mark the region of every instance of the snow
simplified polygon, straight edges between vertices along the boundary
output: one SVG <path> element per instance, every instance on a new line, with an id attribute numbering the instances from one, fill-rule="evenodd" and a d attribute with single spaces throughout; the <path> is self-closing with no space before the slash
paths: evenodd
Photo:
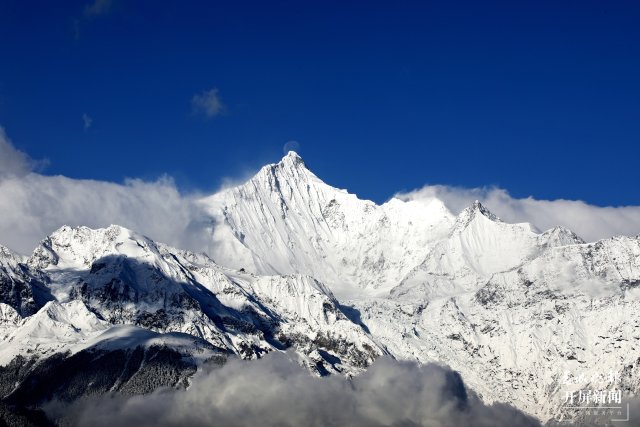
<path id="1" fill-rule="evenodd" d="M 311 370 L 320 361 L 333 373 L 356 374 L 377 356 L 386 353 L 400 359 L 443 362 L 460 371 L 464 380 L 488 402 L 505 401 L 545 421 L 558 415 L 559 378 L 565 370 L 578 371 L 597 366 L 599 371 L 619 371 L 631 391 L 640 392 L 637 355 L 640 344 L 640 238 L 623 236 L 587 244 L 570 230 L 560 227 L 541 232 L 528 224 L 509 224 L 496 217 L 478 200 L 455 217 L 440 200 L 404 201 L 393 198 L 381 206 L 326 184 L 313 174 L 296 153 L 290 152 L 279 163 L 265 166 L 248 182 L 199 200 L 212 219 L 210 256 L 171 248 L 116 225 L 101 229 L 63 227 L 42 242 L 27 261 L 0 246 L 0 267 L 12 273 L 25 265 L 45 278 L 55 300 L 23 320 L 14 309 L 0 302 L 0 366 L 19 354 L 49 355 L 56 351 L 160 344 L 182 349 L 199 349 L 195 356 L 208 354 L 202 340 L 247 359 L 281 349 L 274 339 L 285 337 Z M 333 364 L 322 358 L 326 351 L 340 362 Z"/>
<path id="2" fill-rule="evenodd" d="M 12 307 L 4 303 L 0 303 L 0 341 L 4 340 L 20 325 L 22 318 L 18 312 Z"/>
<path id="3" fill-rule="evenodd" d="M 229 189 L 201 201 L 220 226 L 214 228 L 212 258 L 219 264 L 260 274 L 307 274 L 330 286 L 335 294 L 341 296 L 357 294 L 366 288 L 370 293 L 383 292 L 395 284 L 426 255 L 429 243 L 445 236 L 454 218 L 441 201 L 434 200 L 429 203 L 414 201 L 406 203 L 395 198 L 380 206 L 368 201 L 359 200 L 354 194 L 328 186 L 307 169 L 298 156 L 288 155 L 280 163 L 266 166 L 253 178 L 241 186 Z"/>
<path id="4" fill-rule="evenodd" d="M 90 348 L 92 349 L 110 351 L 125 349 L 130 349 L 138 347 L 149 348 L 153 346 L 164 347 L 168 347 L 184 355 L 188 355 L 196 365 L 201 365 L 215 355 L 219 353 L 206 342 L 191 335 L 180 333 L 159 333 L 142 328 L 130 325 L 116 325 L 99 334 L 70 347 L 69 351 L 73 354 Z"/>
<path id="5" fill-rule="evenodd" d="M 560 370 L 596 364 L 620 371 L 626 364 L 637 366 L 631 355 L 635 338 L 627 336 L 623 342 L 608 338 L 623 325 L 637 324 L 639 295 L 633 284 L 640 283 L 638 238 L 620 237 L 588 245 L 567 228 L 557 227 L 542 233 L 530 224 L 506 224 L 477 201 L 455 217 L 437 198 L 429 205 L 392 199 L 381 206 L 325 184 L 304 166 L 304 162 L 287 156 L 278 164 L 267 166 L 245 184 L 229 189 L 201 201 L 217 219 L 212 238 L 221 250 L 212 253 L 215 260 L 228 267 L 244 268 L 254 274 L 307 274 L 327 285 L 342 304 L 354 306 L 376 342 L 396 357 L 421 361 L 440 361 L 462 371 L 463 378 L 488 401 L 507 401 L 545 420 L 555 415 Z M 624 326 L 626 334 L 636 326 Z"/>
<path id="6" fill-rule="evenodd" d="M 6 365 L 18 355 L 25 355 L 36 353 L 41 356 L 50 355 L 54 353 L 64 351 L 71 345 L 90 338 L 109 328 L 109 323 L 99 319 L 79 300 L 62 303 L 54 301 L 49 302 L 35 314 L 23 320 L 2 342 L 0 349 L 0 366 Z"/>
<path id="7" fill-rule="evenodd" d="M 65 227 L 53 233 L 36 248 L 27 263 L 37 276 L 42 274 L 54 299 L 28 320 L 45 319 L 47 324 L 34 326 L 30 323 L 20 326 L 5 342 L 15 350 L 0 361 L 7 362 L 14 356 L 29 351 L 43 356 L 69 349 L 71 344 L 92 345 L 91 336 L 84 334 L 84 328 L 74 323 L 72 317 L 63 317 L 59 308 L 78 303 L 94 319 L 103 319 L 106 325 L 135 325 L 149 329 L 148 334 L 162 333 L 167 345 L 180 347 L 177 341 L 167 341 L 168 334 L 188 334 L 207 341 L 219 349 L 247 358 L 256 358 L 262 353 L 278 350 L 283 344 L 276 344 L 271 336 L 276 336 L 297 348 L 303 358 L 317 351 L 318 346 L 327 346 L 327 340 L 336 342 L 355 351 L 341 356 L 332 369 L 358 372 L 363 358 L 370 362 L 382 352 L 365 332 L 339 311 L 337 302 L 329 289 L 312 277 L 298 274 L 282 276 L 258 276 L 218 266 L 206 255 L 183 251 L 155 242 L 130 230 L 117 226 L 93 230 L 86 227 Z M 104 335 L 99 340 L 115 341 L 124 346 L 151 339 L 154 335 L 146 336 L 143 329 L 121 329 L 128 337 Z M 13 343 L 25 341 L 25 346 L 21 347 Z M 326 354 L 332 354 L 332 350 L 326 348 Z M 49 347 L 44 346 L 47 340 L 51 341 Z"/>

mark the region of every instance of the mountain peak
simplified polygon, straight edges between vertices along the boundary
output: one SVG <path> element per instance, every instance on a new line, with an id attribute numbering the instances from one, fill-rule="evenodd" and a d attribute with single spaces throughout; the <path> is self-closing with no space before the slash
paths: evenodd
<path id="1" fill-rule="evenodd" d="M 499 217 L 498 217 L 485 207 L 479 200 L 475 200 L 471 205 L 461 212 L 460 217 L 465 213 L 470 216 L 470 219 L 473 219 L 478 214 L 483 216 L 495 222 L 502 222 Z"/>
<path id="2" fill-rule="evenodd" d="M 276 168 L 290 171 L 295 170 L 297 171 L 302 170 L 307 170 L 304 160 L 297 153 L 293 151 L 289 151 L 281 160 L 280 162 L 274 165 Z"/>
<path id="3" fill-rule="evenodd" d="M 540 235 L 542 241 L 546 242 L 547 245 L 552 246 L 557 246 L 577 244 L 584 244 L 585 242 L 582 238 L 569 229 L 561 226 L 557 226 L 546 231 Z"/>
<path id="4" fill-rule="evenodd" d="M 475 212 L 477 212 L 488 218 L 493 221 L 501 221 L 497 216 L 490 211 L 483 205 L 481 204 L 479 200 L 475 200 L 471 206 L 470 208 Z"/>
<path id="5" fill-rule="evenodd" d="M 66 225 L 61 227 L 40 243 L 27 262 L 39 268 L 45 268 L 49 265 L 64 265 L 70 267 L 84 266 L 103 256 L 112 255 L 147 256 L 155 245 L 153 241 L 122 226 L 112 225 L 106 228 L 93 229 L 85 226 L 71 227 Z"/>
<path id="6" fill-rule="evenodd" d="M 15 252 L 9 248 L 4 246 L 5 245 L 0 244 L 0 259 L 18 259 L 22 258 Z"/>
<path id="7" fill-rule="evenodd" d="M 52 233 L 48 238 L 54 240 L 63 241 L 67 244 L 71 241 L 77 240 L 84 241 L 100 238 L 110 240 L 125 239 L 138 234 L 131 230 L 119 225 L 112 224 L 104 228 L 92 228 L 85 226 L 73 226 L 63 225 Z"/>
<path id="8" fill-rule="evenodd" d="M 290 162 L 294 164 L 304 164 L 304 161 L 301 156 L 294 151 L 289 151 L 282 159 L 280 163 Z"/>
<path id="9" fill-rule="evenodd" d="M 303 159 L 295 151 L 289 151 L 279 162 L 266 165 L 260 169 L 260 170 L 249 182 L 254 182 L 268 183 L 267 186 L 280 191 L 280 187 L 286 182 L 293 186 L 295 182 L 306 181 L 310 178 L 315 178 L 315 175 L 307 168 Z"/>
<path id="10" fill-rule="evenodd" d="M 6 267 L 16 267 L 19 262 L 23 261 L 23 257 L 17 253 L 6 247 L 0 244 L 0 274 L 4 265 L 6 271 Z"/>
<path id="11" fill-rule="evenodd" d="M 466 228 L 476 217 L 482 216 L 488 219 L 493 222 L 502 222 L 502 220 L 494 214 L 481 204 L 479 200 L 475 200 L 472 204 L 463 210 L 458 216 L 456 220 L 456 224 L 454 226 L 454 230 L 462 230 Z"/>

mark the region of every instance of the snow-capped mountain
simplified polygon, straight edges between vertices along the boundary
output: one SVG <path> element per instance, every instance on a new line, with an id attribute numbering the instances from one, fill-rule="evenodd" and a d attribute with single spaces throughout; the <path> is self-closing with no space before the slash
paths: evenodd
<path id="1" fill-rule="evenodd" d="M 325 184 L 310 171 L 296 153 L 291 152 L 277 164 L 267 165 L 245 184 L 219 193 L 202 200 L 217 225 L 213 231 L 212 257 L 218 264 L 238 268 L 244 268 L 259 274 L 287 274 L 300 273 L 312 276 L 329 286 L 336 295 L 349 294 L 366 289 L 368 294 L 377 292 L 383 294 L 401 281 L 404 276 L 427 255 L 430 244 L 446 237 L 455 218 L 441 201 L 421 202 L 404 202 L 394 198 L 381 206 Z"/>
<path id="2" fill-rule="evenodd" d="M 293 151 L 276 164 L 265 166 L 248 182 L 199 200 L 211 219 L 211 249 L 207 255 L 175 249 L 118 226 L 99 229 L 62 227 L 44 240 L 28 258 L 0 246 L 0 374 L 3 397 L 38 396 L 34 404 L 51 397 L 54 390 L 33 388 L 48 367 L 63 370 L 70 360 L 80 364 L 90 355 L 119 355 L 122 364 L 137 357 L 134 369 L 124 378 L 104 373 L 118 370 L 109 364 L 100 365 L 106 382 L 95 390 L 147 391 L 155 385 L 185 385 L 190 374 L 208 360 L 223 364 L 226 357 L 258 358 L 268 352 L 289 349 L 315 374 L 358 374 L 383 353 L 399 359 L 444 363 L 461 372 L 463 380 L 487 402 L 507 402 L 543 420 L 572 416 L 561 411 L 562 375 L 616 371 L 626 392 L 640 392 L 637 352 L 640 340 L 640 237 L 616 237 L 589 244 L 560 226 L 541 233 L 529 224 L 505 224 L 478 201 L 456 215 L 440 200 L 404 201 L 394 198 L 380 206 L 328 185 L 315 176 Z M 149 382 L 148 364 L 139 362 L 149 349 L 163 354 L 165 375 L 157 382 Z M 73 397 L 92 391 L 75 385 Z M 60 379 L 58 390 L 70 386 L 67 380 Z"/>
<path id="3" fill-rule="evenodd" d="M 280 163 L 266 166 L 246 183 L 203 200 L 216 220 L 212 257 L 222 263 L 258 273 L 302 273 L 311 275 L 328 285 L 344 305 L 352 307 L 375 341 L 395 358 L 443 362 L 460 371 L 466 381 L 488 401 L 506 401 L 544 420 L 571 415 L 558 411 L 565 385 L 559 383 L 566 371 L 576 375 L 614 371 L 621 374 L 625 390 L 638 392 L 636 348 L 640 345 L 638 287 L 640 283 L 640 237 L 620 237 L 587 244 L 570 230 L 560 227 L 541 232 L 529 224 L 507 224 L 477 202 L 455 215 L 439 200 L 405 202 L 394 198 L 380 206 L 329 186 L 318 179 L 295 153 L 289 153 Z"/>
<path id="4" fill-rule="evenodd" d="M 172 249 L 117 225 L 104 229 L 63 227 L 44 240 L 23 264 L 17 264 L 27 275 L 37 276 L 44 282 L 54 304 L 48 303 L 36 315 L 26 318 L 7 339 L 9 343 L 21 336 L 68 334 L 55 329 L 62 326 L 59 317 L 69 320 L 67 329 L 92 337 L 94 332 L 103 332 L 106 325 L 129 324 L 160 332 L 178 332 L 196 336 L 225 351 L 246 358 L 254 358 L 266 352 L 293 346 L 303 355 L 313 358 L 319 368 L 337 371 L 367 366 L 380 352 L 359 325 L 355 325 L 341 312 L 337 301 L 326 287 L 309 276 L 255 276 L 249 273 L 225 269 L 215 264 L 205 255 Z M 30 320 L 44 312 L 48 313 L 55 308 L 56 314 L 52 328 L 39 320 L 36 327 L 30 327 Z M 342 346 L 342 355 L 323 345 L 324 340 Z M 320 368 L 322 358 L 317 354 L 324 354 L 333 361 Z M 82 317 L 88 319 L 80 326 L 73 323 Z M 74 314 L 63 314 L 72 309 Z M 12 316 L 19 316 L 16 309 Z"/>

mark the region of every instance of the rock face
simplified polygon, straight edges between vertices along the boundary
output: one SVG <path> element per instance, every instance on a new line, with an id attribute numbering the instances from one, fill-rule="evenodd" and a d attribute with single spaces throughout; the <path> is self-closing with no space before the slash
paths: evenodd
<path id="1" fill-rule="evenodd" d="M 5 247 L 0 245 L 0 302 L 11 306 L 19 316 L 28 316 L 33 314 L 47 301 L 51 299 L 47 289 L 39 282 L 38 277 L 28 274 L 22 262 L 22 257 Z"/>
<path id="2" fill-rule="evenodd" d="M 640 237 L 617 237 L 587 244 L 569 230 L 559 227 L 541 233 L 529 224 L 507 224 L 478 202 L 454 216 L 440 200 L 404 201 L 393 199 L 380 206 L 329 186 L 312 174 L 297 154 L 289 153 L 280 163 L 266 166 L 246 183 L 199 200 L 213 223 L 209 255 L 174 249 L 116 225 L 100 230 L 64 227 L 53 233 L 26 259 L 0 247 L 0 390 L 7 399 L 27 399 L 33 406 L 57 394 L 67 399 L 107 390 L 128 393 L 146 392 L 159 385 L 182 386 L 195 369 L 208 361 L 219 364 L 232 355 L 247 359 L 259 358 L 267 352 L 291 349 L 313 373 L 357 375 L 382 353 L 401 359 L 447 363 L 487 402 L 507 402 L 543 420 L 562 417 L 563 375 L 614 372 L 621 377 L 620 387 L 629 392 L 639 393 L 640 299 Z M 49 369 L 64 372 L 70 362 L 82 367 L 89 355 L 100 361 L 94 389 L 82 388 L 84 375 L 59 378 L 55 389 L 35 386 Z M 115 376 L 126 365 L 132 366 L 130 375 Z"/>

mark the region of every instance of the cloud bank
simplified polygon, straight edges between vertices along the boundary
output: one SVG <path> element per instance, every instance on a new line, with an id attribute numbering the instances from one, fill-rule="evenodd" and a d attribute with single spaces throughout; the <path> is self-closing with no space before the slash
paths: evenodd
<path id="1" fill-rule="evenodd" d="M 45 176 L 32 173 L 22 177 L 11 177 L 0 180 L 0 243 L 23 254 L 30 253 L 39 241 L 63 225 L 77 226 L 84 225 L 93 228 L 107 227 L 111 224 L 118 224 L 142 233 L 156 240 L 181 248 L 207 252 L 208 245 L 206 217 L 200 211 L 194 198 L 181 195 L 170 178 L 163 178 L 152 183 L 134 179 L 126 181 L 124 185 L 99 181 L 70 179 L 62 176 Z"/>
<path id="2" fill-rule="evenodd" d="M 228 427 L 258 425 L 267 427 L 308 426 L 367 426 L 420 426 L 441 427 L 470 425 L 477 426 L 539 426 L 538 422 L 510 406 L 502 404 L 484 405 L 472 392 L 468 391 L 457 373 L 436 365 L 419 365 L 409 362 L 400 362 L 385 358 L 378 360 L 364 373 L 351 380 L 341 377 L 316 378 L 282 354 L 276 353 L 257 361 L 231 361 L 221 368 L 197 374 L 187 391 L 163 390 L 145 396 L 88 398 L 65 408 L 52 403 L 47 411 L 51 417 L 67 416 L 73 425 L 114 426 L 224 426 Z"/>
<path id="3" fill-rule="evenodd" d="M 471 189 L 438 185 L 429 185 L 420 189 L 405 193 L 401 193 L 394 196 L 402 200 L 426 200 L 436 198 L 442 200 L 451 211 L 456 214 L 476 200 L 480 200 L 485 206 L 503 220 L 510 223 L 525 222 L 531 223 L 541 230 L 545 230 L 558 226 L 563 226 L 569 228 L 587 241 L 593 241 L 618 235 L 634 236 L 640 233 L 640 206 L 604 207 L 590 205 L 582 201 L 566 200 L 538 200 L 531 197 L 518 199 L 511 196 L 506 190 L 493 187 Z"/>
<path id="4" fill-rule="evenodd" d="M 14 147 L 0 127 L 0 244 L 24 254 L 30 253 L 41 240 L 63 225 L 83 225 L 96 228 L 117 224 L 138 231 L 156 240 L 181 248 L 208 252 L 210 241 L 207 230 L 212 226 L 197 203 L 198 197 L 180 194 L 171 178 L 165 177 L 153 182 L 131 179 L 122 184 L 91 180 L 72 179 L 62 176 L 47 176 L 32 172 L 39 164 Z"/>
<path id="5" fill-rule="evenodd" d="M 101 181 L 72 179 L 62 176 L 47 176 L 34 172 L 44 163 L 33 159 L 15 147 L 0 126 L 0 244 L 24 254 L 30 253 L 41 240 L 63 225 L 84 225 L 95 228 L 118 224 L 144 234 L 155 240 L 180 248 L 209 253 L 213 242 L 210 236 L 214 225 L 209 215 L 203 211 L 198 194 L 182 194 L 169 176 L 153 182 L 131 179 L 122 184 Z M 395 196 L 404 200 L 437 198 L 442 200 L 455 214 L 478 199 L 507 222 L 530 222 L 542 230 L 561 225 L 573 230 L 585 239 L 591 241 L 620 234 L 633 235 L 640 233 L 640 206 L 618 207 L 596 207 L 580 201 L 560 200 L 549 201 L 530 198 L 520 199 L 513 198 L 504 190 L 496 188 L 468 189 L 443 186 L 427 186 L 418 190 Z M 237 180 L 233 180 L 233 186 L 241 183 Z"/>

